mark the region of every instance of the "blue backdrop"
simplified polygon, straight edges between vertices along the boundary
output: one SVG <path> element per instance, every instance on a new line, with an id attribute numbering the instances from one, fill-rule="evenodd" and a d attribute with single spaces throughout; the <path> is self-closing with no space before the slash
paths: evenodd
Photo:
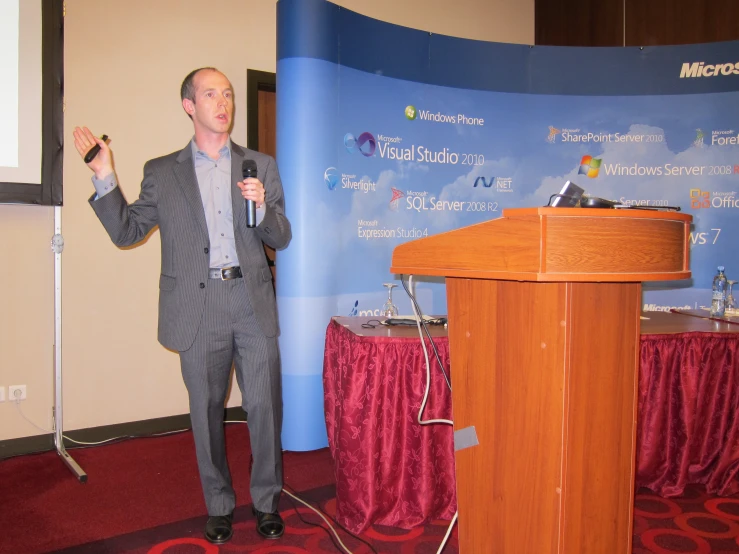
<path id="1" fill-rule="evenodd" d="M 388 272 L 393 248 L 403 242 L 502 216 L 503 208 L 545 205 L 569 178 L 594 196 L 647 206 L 678 206 L 694 216 L 691 258 L 692 281 L 645 285 L 644 306 L 647 311 L 709 304 L 711 280 L 718 264 L 725 265 L 730 279 L 739 275 L 736 240 L 739 170 L 739 43 L 643 48 L 565 48 L 499 44 L 435 35 L 370 19 L 322 0 L 278 0 L 277 153 L 295 239 L 288 250 L 279 253 L 278 306 L 280 312 L 285 418 L 282 441 L 287 450 L 311 450 L 327 445 L 323 414 L 322 369 L 325 329 L 332 315 L 374 315 L 387 297 L 383 282 L 400 282 Z M 444 280 L 421 279 L 415 290 L 425 314 L 446 314 Z M 412 314 L 405 292 L 396 288 L 393 297 L 402 314 Z"/>

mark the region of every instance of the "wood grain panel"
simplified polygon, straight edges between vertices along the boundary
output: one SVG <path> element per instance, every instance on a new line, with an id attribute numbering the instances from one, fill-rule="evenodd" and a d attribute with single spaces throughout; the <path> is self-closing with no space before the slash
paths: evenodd
<path id="1" fill-rule="evenodd" d="M 628 554 L 631 548 L 638 354 L 640 285 L 612 283 L 544 283 L 476 280 L 449 278 L 447 282 L 449 317 L 449 339 L 452 368 L 454 431 L 474 426 L 480 445 L 460 450 L 455 454 L 461 552 L 512 554 L 527 552 L 610 554 Z"/>
<path id="2" fill-rule="evenodd" d="M 631 552 L 639 324 L 642 279 L 689 277 L 686 243 L 691 216 L 683 214 L 609 210 L 531 208 L 505 210 L 501 219 L 400 245 L 394 250 L 392 272 L 446 275 L 455 431 L 474 428 L 479 444 L 458 450 L 455 455 L 461 553 L 489 553 L 626 554 Z"/>
<path id="3" fill-rule="evenodd" d="M 564 530 L 560 553 L 625 554 L 631 551 L 633 505 L 634 461 L 636 433 L 639 336 L 641 285 L 613 283 L 578 283 L 567 285 L 569 299 L 567 321 L 569 350 L 566 366 L 566 426 L 562 520 Z"/>
<path id="4" fill-rule="evenodd" d="M 548 273 L 612 273 L 616 271 L 623 273 L 655 272 L 664 273 L 682 271 L 685 265 L 684 257 L 684 224 L 678 221 L 660 220 L 644 220 L 639 222 L 638 233 L 634 232 L 634 221 L 627 218 L 548 217 L 546 244 L 546 265 Z"/>
<path id="5" fill-rule="evenodd" d="M 739 333 L 739 321 L 734 317 L 729 318 L 728 321 L 709 320 L 709 311 L 698 309 L 693 310 L 680 310 L 680 313 L 661 312 L 651 311 L 645 313 L 646 319 L 641 320 L 640 330 L 642 334 L 661 334 L 684 333 Z"/>
<path id="6" fill-rule="evenodd" d="M 535 44 L 540 45 L 565 46 L 623 46 L 623 0 L 535 0 Z"/>
<path id="7" fill-rule="evenodd" d="M 676 0 L 535 0 L 535 45 L 575 46 L 640 46 L 686 44 L 739 40 L 739 3 L 734 0 L 715 0 L 709 1 Z"/>
<path id="8" fill-rule="evenodd" d="M 256 116 L 257 138 L 258 142 L 256 144 L 258 151 L 269 155 L 276 158 L 276 92 L 273 90 L 266 90 L 258 89 L 256 93 L 257 101 Z M 265 254 L 269 262 L 273 280 L 273 286 L 276 286 L 276 250 L 264 243 Z"/>
<path id="9" fill-rule="evenodd" d="M 452 231 L 413 241 L 400 245 L 393 251 L 391 272 L 400 273 L 412 273 L 406 270 L 412 268 L 414 274 L 437 275 L 453 274 L 456 270 L 516 272 L 539 272 L 540 236 L 540 224 L 538 216 L 516 218 L 515 220 L 502 218 L 466 227 L 462 230 Z"/>
<path id="10" fill-rule="evenodd" d="M 276 158 L 276 92 L 272 91 L 258 90 L 258 139 L 259 151 Z"/>
<path id="11" fill-rule="evenodd" d="M 689 269 L 688 229 L 692 219 L 691 215 L 643 210 L 624 210 L 549 208 L 504 209 L 502 218 L 401 244 L 393 251 L 391 271 L 397 274 L 415 274 L 470 278 L 538 281 L 605 282 L 631 282 L 686 279 L 691 276 Z"/>
<path id="12" fill-rule="evenodd" d="M 635 46 L 687 44 L 735 40 L 739 40 L 739 3 L 734 0 L 716 0 L 706 1 L 684 0 L 625 0 L 626 12 L 626 46 Z"/>
<path id="13" fill-rule="evenodd" d="M 455 456 L 459 513 L 460 553 L 556 553 L 559 529 L 563 406 L 565 284 L 447 279 L 450 353 L 452 366 L 454 430 L 475 426 L 480 445 L 458 451 Z"/>

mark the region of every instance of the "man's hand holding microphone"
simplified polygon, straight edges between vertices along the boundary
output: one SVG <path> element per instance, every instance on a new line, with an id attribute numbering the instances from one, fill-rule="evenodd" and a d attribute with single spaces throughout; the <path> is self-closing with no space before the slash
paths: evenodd
<path id="1" fill-rule="evenodd" d="M 242 168 L 243 181 L 237 183 L 242 192 L 242 195 L 246 203 L 246 209 L 247 227 L 252 228 L 256 226 L 256 209 L 263 205 L 265 198 L 265 190 L 262 182 L 257 177 L 257 164 L 252 160 L 248 159 L 243 161 Z"/>

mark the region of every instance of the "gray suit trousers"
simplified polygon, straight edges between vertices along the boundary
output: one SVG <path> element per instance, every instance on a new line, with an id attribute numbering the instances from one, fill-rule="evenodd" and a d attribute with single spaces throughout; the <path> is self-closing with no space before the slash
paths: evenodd
<path id="1" fill-rule="evenodd" d="M 242 396 L 242 406 L 247 415 L 253 461 L 250 490 L 254 507 L 261 512 L 276 512 L 282 485 L 281 433 L 282 421 L 282 405 L 279 351 L 276 337 L 265 337 L 252 310 L 243 279 L 227 280 L 207 279 L 205 308 L 194 343 L 188 350 L 180 352 L 182 375 L 187 388 L 200 477 L 208 512 L 210 516 L 226 515 L 233 511 L 236 501 L 225 453 L 223 420 L 225 399 L 228 391 L 231 368 L 235 366 L 236 377 Z"/>

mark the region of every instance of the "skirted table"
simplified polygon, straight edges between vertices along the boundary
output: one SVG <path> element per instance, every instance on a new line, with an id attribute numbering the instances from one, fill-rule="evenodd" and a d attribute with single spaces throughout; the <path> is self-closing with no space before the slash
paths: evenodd
<path id="1" fill-rule="evenodd" d="M 327 327 L 324 361 L 325 412 L 329 444 L 334 462 L 338 521 L 353 532 L 361 532 L 373 523 L 410 529 L 436 519 L 450 520 L 456 511 L 453 432 L 451 425 L 420 425 L 417 420 L 426 384 L 426 363 L 416 327 L 361 326 L 368 318 L 334 317 Z M 666 497 L 680 495 L 688 483 L 704 484 L 709 494 L 728 495 L 739 491 L 739 326 L 670 313 L 649 312 L 641 322 L 636 484 Z M 431 385 L 423 420 L 452 418 L 451 393 L 426 339 L 431 367 Z M 449 372 L 449 349 L 445 330 L 439 326 L 429 327 L 445 370 Z"/>

